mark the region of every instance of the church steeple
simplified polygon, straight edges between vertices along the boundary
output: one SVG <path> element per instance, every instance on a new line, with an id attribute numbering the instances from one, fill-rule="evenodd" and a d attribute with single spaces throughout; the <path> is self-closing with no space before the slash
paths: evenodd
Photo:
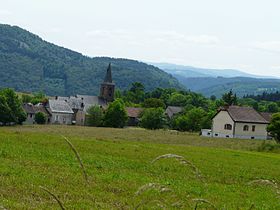
<path id="1" fill-rule="evenodd" d="M 102 84 L 101 83 L 100 92 L 100 97 L 104 99 L 106 102 L 110 102 L 114 101 L 114 95 L 115 85 L 112 80 L 112 75 L 111 64 L 110 62 L 106 72 L 106 75 Z"/>
<path id="2" fill-rule="evenodd" d="M 111 63 L 109 63 L 109 65 L 107 69 L 106 75 L 104 81 L 104 83 L 112 83 L 112 76 Z"/>

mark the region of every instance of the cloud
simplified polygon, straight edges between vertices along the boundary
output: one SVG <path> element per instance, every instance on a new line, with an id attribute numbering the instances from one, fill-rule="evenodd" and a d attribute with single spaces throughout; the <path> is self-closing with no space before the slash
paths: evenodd
<path id="1" fill-rule="evenodd" d="M 252 44 L 252 48 L 254 49 L 261 50 L 267 52 L 274 53 L 278 53 L 276 54 L 280 53 L 280 41 L 266 41 L 262 42 L 256 42 Z"/>
<path id="2" fill-rule="evenodd" d="M 8 16 L 12 15 L 12 12 L 7 10 L 0 10 L 0 15 L 3 16 Z"/>
<path id="3" fill-rule="evenodd" d="M 86 38 L 93 38 L 106 39 L 121 40 L 138 43 L 141 42 L 144 44 L 147 44 L 152 42 L 155 43 L 175 44 L 182 45 L 186 44 L 205 45 L 213 45 L 217 44 L 221 41 L 217 36 L 209 35 L 189 35 L 181 33 L 174 31 L 154 31 L 150 30 L 144 31 L 138 31 L 118 30 L 91 30 L 86 33 Z"/>

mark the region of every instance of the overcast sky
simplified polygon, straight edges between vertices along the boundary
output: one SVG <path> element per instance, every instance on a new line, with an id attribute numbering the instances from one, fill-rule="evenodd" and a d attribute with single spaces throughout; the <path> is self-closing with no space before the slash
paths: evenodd
<path id="1" fill-rule="evenodd" d="M 40 36 L 48 41 L 82 53 L 89 56 L 105 56 L 129 58 L 145 61 L 165 62 L 188 65 L 199 67 L 222 68 L 233 68 L 260 75 L 280 76 L 280 0 L 136 0 L 0 0 L 0 22 L 20 26 Z"/>

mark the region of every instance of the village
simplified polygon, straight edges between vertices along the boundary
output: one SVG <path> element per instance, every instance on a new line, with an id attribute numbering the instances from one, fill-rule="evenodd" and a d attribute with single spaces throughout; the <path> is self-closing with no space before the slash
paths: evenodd
<path id="1" fill-rule="evenodd" d="M 46 104 L 39 103 L 34 105 L 31 103 L 22 104 L 27 117 L 23 124 L 35 124 L 35 117 L 36 113 L 41 112 L 45 114 L 46 118 L 46 124 L 57 124 L 86 126 L 89 107 L 99 106 L 102 110 L 107 110 L 109 103 L 114 102 L 115 88 L 115 84 L 112 78 L 112 68 L 110 63 L 105 74 L 104 82 L 100 84 L 100 92 L 99 96 L 82 95 L 78 95 L 66 97 L 59 96 L 51 97 Z M 267 130 L 267 127 L 271 121 L 272 113 L 264 112 L 257 112 L 253 107 L 245 107 L 233 105 L 226 105 L 217 109 L 217 113 L 211 118 L 211 129 L 201 129 L 201 135 L 205 137 L 224 138 L 256 139 L 263 140 L 272 139 Z M 139 126 L 141 115 L 144 109 L 140 107 L 125 107 L 128 119 L 126 126 Z M 178 106 L 167 106 L 164 112 L 165 116 L 170 120 L 175 116 L 183 112 L 184 107 Z"/>

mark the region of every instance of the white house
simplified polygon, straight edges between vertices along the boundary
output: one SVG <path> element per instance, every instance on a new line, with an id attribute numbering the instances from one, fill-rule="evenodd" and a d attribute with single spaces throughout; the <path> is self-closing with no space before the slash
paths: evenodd
<path id="1" fill-rule="evenodd" d="M 268 139 L 268 133 L 266 129 L 268 125 L 270 120 L 269 121 L 268 113 L 260 113 L 250 107 L 230 106 L 229 107 L 221 108 L 213 118 L 212 121 L 212 130 L 202 130 L 202 135 L 210 137 L 230 138 L 251 139 L 260 139 L 264 140 Z"/>

